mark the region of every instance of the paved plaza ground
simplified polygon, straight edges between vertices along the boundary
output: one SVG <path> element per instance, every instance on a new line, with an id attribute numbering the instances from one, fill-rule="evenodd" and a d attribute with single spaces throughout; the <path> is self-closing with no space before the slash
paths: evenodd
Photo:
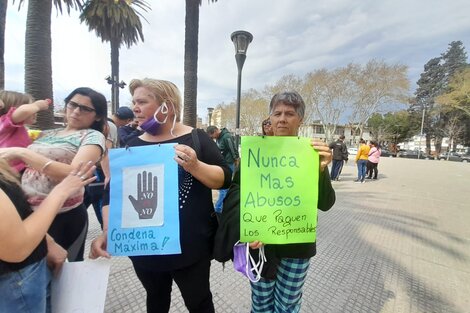
<path id="1" fill-rule="evenodd" d="M 379 168 L 379 179 L 361 184 L 353 183 L 357 172 L 353 161 L 344 167 L 340 182 L 334 182 L 337 198 L 336 204 L 329 212 L 319 212 L 317 241 L 318 253 L 311 261 L 309 273 L 304 290 L 302 312 L 334 313 L 338 312 L 451 313 L 470 313 L 470 164 L 444 161 L 382 158 Z M 145 312 L 145 292 L 135 275 L 129 259 L 122 257 L 113 257 L 108 289 L 105 312 Z M 250 312 L 250 288 L 246 278 L 234 270 L 230 262 L 224 267 L 215 260 L 212 264 L 211 282 L 216 312 Z M 176 285 L 174 287 L 171 312 L 187 312 Z M 88 240 L 93 239 L 100 230 L 93 212 L 90 208 L 90 228 Z"/>

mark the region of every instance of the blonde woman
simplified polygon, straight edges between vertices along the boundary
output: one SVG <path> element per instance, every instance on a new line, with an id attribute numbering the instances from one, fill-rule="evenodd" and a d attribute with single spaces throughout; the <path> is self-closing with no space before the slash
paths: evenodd
<path id="1" fill-rule="evenodd" d="M 224 160 L 217 146 L 203 130 L 197 130 L 196 134 L 200 144 L 200 152 L 196 153 L 192 134 L 193 128 L 181 123 L 182 104 L 179 89 L 169 81 L 146 78 L 132 80 L 129 85 L 130 92 L 133 98 L 133 112 L 141 128 L 145 131 L 142 135 L 133 138 L 127 142 L 128 147 L 152 145 L 163 143 L 176 143 L 174 161 L 178 163 L 179 204 L 178 208 L 180 221 L 180 240 L 182 253 L 177 255 L 139 256 L 131 258 L 137 275 L 147 292 L 147 312 L 169 312 L 172 284 L 173 280 L 178 285 L 186 306 L 190 312 L 214 312 L 214 308 L 209 283 L 209 275 L 212 256 L 213 243 L 217 222 L 214 212 L 211 189 L 227 188 L 231 180 L 231 172 Z M 100 256 L 109 256 L 106 250 L 106 220 L 103 234 L 93 242 L 90 254 L 92 258 Z"/>

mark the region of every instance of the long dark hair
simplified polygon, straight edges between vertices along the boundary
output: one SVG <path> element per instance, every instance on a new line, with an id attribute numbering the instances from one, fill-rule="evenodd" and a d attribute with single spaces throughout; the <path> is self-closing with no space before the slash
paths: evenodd
<path id="1" fill-rule="evenodd" d="M 106 99 L 104 95 L 90 88 L 86 87 L 79 87 L 72 91 L 64 100 L 66 105 L 76 94 L 89 97 L 94 108 L 97 116 L 99 120 L 94 121 L 90 128 L 98 131 L 106 135 L 107 135 L 107 130 L 106 126 L 107 120 L 107 103 Z"/>

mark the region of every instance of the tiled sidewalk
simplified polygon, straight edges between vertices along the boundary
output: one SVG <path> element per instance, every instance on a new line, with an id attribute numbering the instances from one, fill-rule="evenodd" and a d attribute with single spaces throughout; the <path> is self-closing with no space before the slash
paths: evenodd
<path id="1" fill-rule="evenodd" d="M 309 313 L 345 312 L 446 313 L 470 313 L 470 207 L 469 203 L 470 165 L 451 162 L 383 158 L 379 166 L 379 180 L 360 184 L 353 183 L 356 171 L 352 162 L 344 167 L 341 181 L 334 183 L 337 194 L 337 204 L 328 212 L 319 214 L 318 239 L 318 254 L 311 261 L 308 279 L 304 288 L 302 312 Z M 112 262 L 105 312 L 145 312 L 145 293 L 134 273 L 131 263 L 127 258 L 115 257 Z M 216 312 L 250 312 L 250 290 L 248 282 L 242 275 L 234 271 L 231 263 L 227 263 L 224 270 L 221 264 L 212 262 L 211 282 Z M 171 312 L 187 312 L 176 286 L 174 287 Z M 88 238 L 92 239 L 99 231 L 93 211 L 89 209 L 91 225 Z"/>

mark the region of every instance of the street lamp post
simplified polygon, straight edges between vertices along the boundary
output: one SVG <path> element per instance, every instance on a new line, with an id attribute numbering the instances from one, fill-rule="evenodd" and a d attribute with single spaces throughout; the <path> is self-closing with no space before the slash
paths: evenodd
<path id="1" fill-rule="evenodd" d="M 236 147 L 238 148 L 240 141 L 240 112 L 241 90 L 241 76 L 242 70 L 246 57 L 246 53 L 248 46 L 251 42 L 253 38 L 252 34 L 246 31 L 236 31 L 231 34 L 231 39 L 234 44 L 236 53 L 235 57 L 238 69 L 237 93 L 236 114 Z"/>
<path id="2" fill-rule="evenodd" d="M 396 124 L 394 126 L 394 137 L 395 147 L 399 146 L 398 145 L 398 139 L 400 135 L 400 131 L 399 129 L 400 125 Z"/>
<path id="3" fill-rule="evenodd" d="M 424 122 L 426 106 L 424 105 L 423 104 L 422 117 L 420 133 L 419 145 L 418 154 L 418 159 L 420 158 L 421 150 L 421 143 L 423 135 L 424 126 Z"/>
<path id="4" fill-rule="evenodd" d="M 112 76 L 108 76 L 104 79 L 108 82 L 107 83 L 111 85 L 112 103 L 112 114 L 116 113 L 116 112 L 119 107 L 119 88 L 123 89 L 126 85 L 126 84 L 122 79 L 120 83 L 117 78 L 117 77 L 114 79 L 110 77 Z"/>
<path id="5" fill-rule="evenodd" d="M 211 120 L 214 109 L 215 108 L 209 107 L 207 108 L 208 112 L 208 126 L 211 126 Z"/>

